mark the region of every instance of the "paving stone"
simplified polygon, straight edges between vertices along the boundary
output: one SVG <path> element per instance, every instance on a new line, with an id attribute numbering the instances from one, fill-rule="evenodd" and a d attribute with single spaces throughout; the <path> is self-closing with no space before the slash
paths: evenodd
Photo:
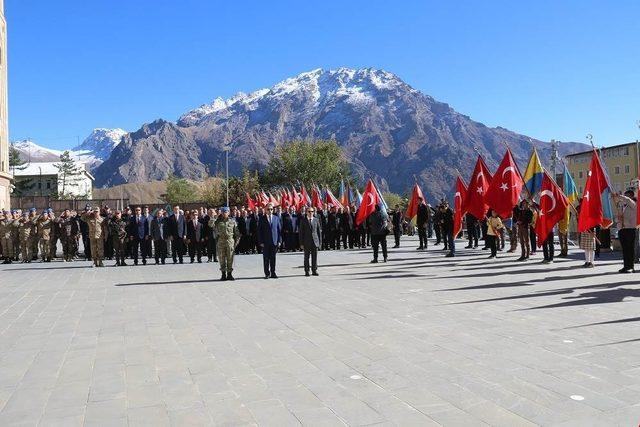
<path id="1" fill-rule="evenodd" d="M 455 259 L 445 258 L 437 246 L 417 253 L 415 238 L 404 237 L 400 248 L 391 250 L 388 263 L 370 265 L 370 250 L 320 252 L 320 277 L 302 277 L 302 254 L 278 255 L 279 280 L 261 279 L 262 259 L 257 255 L 236 257 L 236 282 L 218 282 L 217 264 L 177 265 L 94 269 L 84 262 L 0 266 L 0 425 L 332 425 L 632 425 L 640 413 L 640 342 L 633 313 L 639 310 L 640 281 L 617 274 L 619 254 L 603 254 L 595 269 L 583 271 L 580 251 L 550 266 L 541 265 L 537 254 L 529 263 L 514 263 L 515 255 L 501 253 L 497 260 L 486 261 L 486 252 L 461 249 Z"/>

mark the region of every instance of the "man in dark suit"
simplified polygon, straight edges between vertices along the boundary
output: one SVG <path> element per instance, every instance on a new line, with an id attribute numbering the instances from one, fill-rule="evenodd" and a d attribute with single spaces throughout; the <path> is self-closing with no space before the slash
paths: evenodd
<path id="1" fill-rule="evenodd" d="M 339 220 L 341 237 L 342 241 L 342 245 L 345 249 L 348 247 L 353 250 L 353 244 L 352 233 L 354 225 L 349 206 L 345 206 L 343 211 L 340 214 Z"/>
<path id="2" fill-rule="evenodd" d="M 428 245 L 427 234 L 427 227 L 429 222 L 431 218 L 431 210 L 424 201 L 424 199 L 418 196 L 418 205 L 416 223 L 418 232 L 419 240 L 419 246 L 417 250 L 427 249 Z"/>
<path id="3" fill-rule="evenodd" d="M 265 279 L 272 278 L 278 278 L 275 270 L 277 250 L 282 240 L 282 230 L 280 218 L 274 214 L 274 209 L 272 204 L 268 204 L 266 208 L 266 213 L 260 217 L 258 228 L 258 240 L 263 252 L 263 262 Z"/>
<path id="4" fill-rule="evenodd" d="M 134 265 L 138 265 L 138 253 L 142 254 L 142 261 L 143 265 L 146 265 L 146 253 L 145 246 L 150 237 L 149 232 L 149 223 L 144 215 L 142 215 L 142 211 L 140 207 L 136 207 L 135 213 L 130 220 L 129 227 L 129 234 L 132 245 L 132 252 L 134 263 Z"/>
<path id="5" fill-rule="evenodd" d="M 187 222 L 187 238 L 188 252 L 192 264 L 197 256 L 197 262 L 201 264 L 202 250 L 205 239 L 205 232 L 203 223 L 199 219 L 199 214 L 197 210 L 192 211 L 191 217 Z"/>
<path id="6" fill-rule="evenodd" d="M 395 204 L 395 209 L 392 215 L 392 221 L 394 232 L 395 244 L 392 248 L 400 248 L 400 240 L 402 233 L 402 225 L 403 213 L 401 209 L 399 204 Z"/>
<path id="7" fill-rule="evenodd" d="M 172 239 L 172 256 L 174 265 L 179 258 L 180 265 L 183 263 L 184 247 L 184 243 L 186 239 L 186 221 L 184 215 L 180 211 L 180 207 L 177 205 L 173 207 L 173 215 L 170 216 L 168 221 L 169 227 L 169 233 Z"/>
<path id="8" fill-rule="evenodd" d="M 321 225 L 319 219 L 314 216 L 314 207 L 307 207 L 306 212 L 306 216 L 302 217 L 299 226 L 299 234 L 300 242 L 303 247 L 304 253 L 304 262 L 305 276 L 309 276 L 309 271 L 310 267 L 309 262 L 309 258 L 311 258 L 311 271 L 314 276 L 318 276 L 317 269 L 317 253 L 322 243 Z"/>
<path id="9" fill-rule="evenodd" d="M 167 247 L 166 240 L 168 237 L 167 225 L 165 221 L 163 209 L 159 209 L 156 214 L 156 216 L 151 220 L 150 227 L 150 233 L 153 243 L 155 251 L 154 256 L 156 265 L 160 263 L 164 265 L 167 254 Z"/>

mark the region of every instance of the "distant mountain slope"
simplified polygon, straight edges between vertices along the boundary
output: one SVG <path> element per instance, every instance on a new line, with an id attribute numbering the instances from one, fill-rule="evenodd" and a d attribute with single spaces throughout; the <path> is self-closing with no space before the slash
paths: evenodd
<path id="1" fill-rule="evenodd" d="M 247 94 L 240 93 L 229 100 L 219 99 L 183 114 L 176 123 L 159 120 L 143 126 L 139 131 L 126 135 L 107 160 L 95 170 L 98 186 L 108 186 L 122 183 L 164 179 L 170 174 L 196 179 L 208 173 L 215 173 L 224 166 L 223 146 L 230 145 L 230 171 L 239 174 L 243 166 L 262 168 L 266 164 L 276 145 L 294 139 L 335 139 L 344 149 L 355 173 L 362 179 L 373 177 L 385 188 L 398 192 L 406 192 L 417 177 L 430 198 L 449 196 L 457 169 L 468 179 L 476 157 L 475 148 L 485 156 L 490 167 L 496 167 L 504 153 L 506 143 L 511 148 L 517 161 L 523 166 L 531 150 L 530 138 L 500 127 L 490 128 L 455 111 L 447 105 L 412 88 L 395 75 L 382 70 L 341 68 L 329 71 L 317 69 L 283 81 L 270 88 Z M 544 163 L 549 158 L 550 144 L 533 139 Z M 585 144 L 561 143 L 560 155 L 587 148 Z"/>

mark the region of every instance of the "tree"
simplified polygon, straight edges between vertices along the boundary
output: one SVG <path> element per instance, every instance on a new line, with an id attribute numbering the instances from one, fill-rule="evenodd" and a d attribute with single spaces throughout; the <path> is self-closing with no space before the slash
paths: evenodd
<path id="1" fill-rule="evenodd" d="M 391 192 L 382 192 L 382 195 L 385 201 L 390 209 L 394 209 L 397 203 L 401 208 L 402 209 L 406 208 L 407 202 L 406 204 L 406 199 L 404 199 L 401 195 Z"/>
<path id="2" fill-rule="evenodd" d="M 198 201 L 199 190 L 198 186 L 184 178 L 179 178 L 170 174 L 166 181 L 167 190 L 163 198 L 165 202 L 172 205 L 191 202 Z"/>
<path id="3" fill-rule="evenodd" d="M 20 157 L 20 153 L 15 147 L 11 146 L 9 148 L 9 167 L 11 171 L 15 176 L 15 170 L 23 170 L 27 168 L 26 162 Z M 35 184 L 34 184 L 32 179 L 28 178 L 22 179 L 14 179 L 14 185 L 13 194 L 17 196 L 22 196 L 29 190 L 33 188 Z"/>
<path id="4" fill-rule="evenodd" d="M 299 182 L 308 186 L 314 183 L 322 185 L 328 185 L 332 188 L 336 188 L 339 184 L 341 179 L 350 180 L 349 166 L 341 147 L 334 141 L 319 140 L 317 141 L 294 141 L 285 143 L 277 147 L 266 168 L 261 178 L 265 186 L 270 187 L 295 184 Z"/>
<path id="5" fill-rule="evenodd" d="M 200 185 L 199 196 L 199 200 L 204 202 L 208 206 L 220 206 L 225 203 L 226 192 L 225 180 L 218 176 L 214 177 L 210 177 L 204 180 Z"/>
<path id="6" fill-rule="evenodd" d="M 248 193 L 252 196 L 260 190 L 260 181 L 258 173 L 256 171 L 252 172 L 245 169 L 243 172 L 242 177 L 230 177 L 229 182 L 229 203 L 233 206 L 246 206 L 246 193 Z M 226 197 L 225 202 L 226 204 Z"/>
<path id="7" fill-rule="evenodd" d="M 58 171 L 58 194 L 60 199 L 70 198 L 74 195 L 67 191 L 68 187 L 74 185 L 79 179 L 82 173 L 82 169 L 71 156 L 68 150 L 60 154 L 60 162 L 55 164 L 54 165 Z"/>

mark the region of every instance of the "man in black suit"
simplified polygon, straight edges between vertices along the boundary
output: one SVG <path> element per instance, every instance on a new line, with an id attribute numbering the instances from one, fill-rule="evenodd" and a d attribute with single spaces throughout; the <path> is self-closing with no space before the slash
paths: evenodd
<path id="1" fill-rule="evenodd" d="M 263 252 L 263 263 L 265 279 L 278 277 L 275 271 L 277 249 L 282 241 L 282 231 L 280 218 L 274 214 L 274 209 L 272 204 L 268 204 L 264 215 L 260 217 L 258 228 L 258 238 L 259 244 L 262 248 Z"/>
<path id="2" fill-rule="evenodd" d="M 328 216 L 327 224 L 329 232 L 329 240 L 331 249 L 340 249 L 340 223 L 339 214 L 335 206 L 331 206 Z"/>
<path id="3" fill-rule="evenodd" d="M 140 207 L 136 207 L 135 213 L 130 220 L 129 227 L 129 234 L 132 245 L 132 252 L 134 263 L 134 265 L 138 265 L 138 255 L 140 251 L 142 258 L 143 265 L 146 265 L 146 253 L 145 246 L 150 237 L 149 232 L 149 223 L 146 217 L 142 215 L 142 211 Z"/>
<path id="4" fill-rule="evenodd" d="M 309 276 L 309 271 L 310 267 L 309 262 L 309 258 L 311 258 L 311 271 L 314 276 L 318 276 L 317 269 L 317 253 L 322 243 L 321 225 L 319 219 L 314 216 L 314 207 L 307 207 L 306 212 L 306 216 L 302 217 L 299 226 L 299 238 L 304 251 L 304 262 L 305 276 Z"/>
<path id="5" fill-rule="evenodd" d="M 403 213 L 401 209 L 399 204 L 395 204 L 395 209 L 392 215 L 392 223 L 394 231 L 395 244 L 392 248 L 399 248 L 400 244 L 400 238 L 402 234 L 402 221 Z"/>
<path id="6" fill-rule="evenodd" d="M 341 237 L 342 241 L 342 245 L 345 249 L 348 247 L 353 250 L 353 244 L 352 233 L 354 225 L 349 206 L 346 206 L 340 214 L 339 220 Z"/>
<path id="7" fill-rule="evenodd" d="M 416 223 L 418 231 L 419 241 L 419 246 L 417 250 L 427 249 L 428 245 L 427 234 L 427 225 L 431 218 L 431 211 L 425 202 L 423 198 L 419 197 L 418 200 L 418 205 Z"/>
<path id="8" fill-rule="evenodd" d="M 186 221 L 184 215 L 180 211 L 180 207 L 177 205 L 173 207 L 173 215 L 170 216 L 168 221 L 169 227 L 169 234 L 171 235 L 172 243 L 172 256 L 174 265 L 179 258 L 180 265 L 183 263 L 184 247 L 184 243 L 186 239 Z"/>
<path id="9" fill-rule="evenodd" d="M 165 260 L 167 255 L 167 247 L 166 240 L 168 237 L 168 232 L 163 210 L 159 209 L 156 214 L 156 216 L 151 220 L 150 229 L 150 234 L 153 241 L 154 249 L 155 264 L 165 264 Z"/>
<path id="10" fill-rule="evenodd" d="M 199 219 L 199 212 L 195 210 L 191 212 L 191 217 L 187 222 L 187 239 L 188 251 L 191 264 L 197 256 L 197 262 L 201 263 L 202 252 L 203 244 L 205 240 L 204 224 Z"/>

